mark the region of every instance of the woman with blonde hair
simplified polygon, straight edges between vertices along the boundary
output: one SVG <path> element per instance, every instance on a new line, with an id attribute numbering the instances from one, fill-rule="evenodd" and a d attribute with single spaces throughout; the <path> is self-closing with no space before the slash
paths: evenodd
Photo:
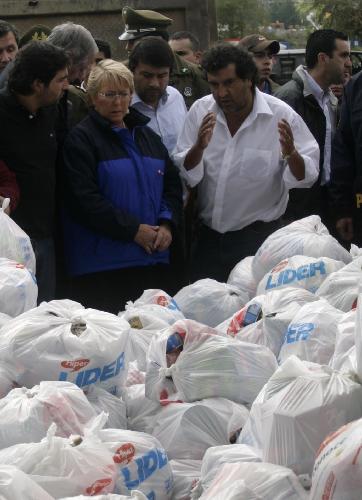
<path id="1" fill-rule="evenodd" d="M 169 249 L 182 209 L 182 190 L 178 173 L 158 135 L 147 126 L 148 118 L 129 107 L 134 89 L 132 73 L 121 63 L 106 58 L 93 68 L 89 77 L 87 90 L 92 106 L 89 116 L 73 129 L 67 139 L 64 149 L 65 177 L 65 200 L 64 229 L 66 261 L 69 272 L 73 278 L 73 298 L 80 301 L 86 306 L 116 312 L 124 308 L 125 301 L 137 298 L 145 288 L 162 288 L 169 271 Z"/>

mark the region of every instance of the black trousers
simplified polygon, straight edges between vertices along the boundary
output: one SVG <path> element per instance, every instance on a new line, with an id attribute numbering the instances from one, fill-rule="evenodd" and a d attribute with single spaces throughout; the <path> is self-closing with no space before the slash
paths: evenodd
<path id="1" fill-rule="evenodd" d="M 281 227 L 280 219 L 269 222 L 258 221 L 238 231 L 220 233 L 204 225 L 200 225 L 193 245 L 191 263 L 191 282 L 204 278 L 211 278 L 221 282 L 226 282 L 231 271 L 236 264 L 244 257 L 254 255 L 260 246 L 270 234 Z"/>
<path id="2" fill-rule="evenodd" d="M 105 271 L 87 274 L 77 277 L 71 279 L 70 292 L 70 298 L 79 302 L 87 308 L 92 308 L 109 312 L 116 314 L 124 309 L 127 301 L 134 301 L 142 294 L 145 289 L 161 289 L 172 295 L 173 291 L 169 292 L 170 286 L 170 265 L 160 265 L 118 269 L 110 271 Z"/>

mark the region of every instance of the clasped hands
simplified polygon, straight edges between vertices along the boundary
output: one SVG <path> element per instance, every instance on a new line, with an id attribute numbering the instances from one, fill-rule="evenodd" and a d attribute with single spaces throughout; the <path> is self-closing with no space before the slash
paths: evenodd
<path id="1" fill-rule="evenodd" d="M 142 247 L 149 255 L 157 251 L 160 252 L 165 251 L 170 245 L 172 241 L 172 236 L 170 228 L 167 223 L 163 223 L 158 226 L 153 226 L 146 224 L 140 224 L 138 231 L 134 239 L 134 241 Z"/>

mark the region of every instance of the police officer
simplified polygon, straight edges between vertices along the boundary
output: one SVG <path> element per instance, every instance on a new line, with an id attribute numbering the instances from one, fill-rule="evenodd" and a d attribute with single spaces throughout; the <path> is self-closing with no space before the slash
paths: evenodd
<path id="1" fill-rule="evenodd" d="M 168 42 L 169 34 L 166 28 L 173 23 L 171 19 L 157 12 L 149 10 L 135 10 L 129 7 L 124 7 L 122 11 L 122 15 L 125 26 L 125 31 L 120 35 L 119 40 L 127 42 L 126 49 L 129 54 L 138 40 L 146 36 L 159 36 Z M 201 71 L 196 65 L 186 61 L 174 53 L 174 62 L 169 84 L 177 89 L 182 95 L 188 108 L 198 99 L 210 93 L 209 85 L 204 78 Z"/>

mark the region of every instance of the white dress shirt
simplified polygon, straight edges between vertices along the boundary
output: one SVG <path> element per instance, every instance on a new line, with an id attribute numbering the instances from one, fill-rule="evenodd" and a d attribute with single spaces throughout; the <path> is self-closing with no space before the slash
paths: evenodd
<path id="1" fill-rule="evenodd" d="M 159 135 L 170 154 L 176 146 L 177 138 L 182 129 L 187 112 L 187 109 L 183 98 L 180 92 L 171 86 L 167 86 L 165 94 L 161 98 L 156 109 L 142 101 L 136 93 L 134 95 L 132 99 L 132 106 L 143 114 L 150 118 L 150 121 L 147 125 Z"/>
<path id="2" fill-rule="evenodd" d="M 323 167 L 321 182 L 321 185 L 328 183 L 330 179 L 331 146 L 332 142 L 332 139 L 336 129 L 338 100 L 330 90 L 324 91 L 306 70 L 302 68 L 305 77 L 304 80 L 304 90 L 303 92 L 305 96 L 312 94 L 321 108 L 326 118 L 326 131 L 324 148 Z"/>
<path id="3" fill-rule="evenodd" d="M 232 138 L 224 115 L 211 94 L 196 101 L 190 109 L 173 155 L 173 160 L 179 168 L 182 176 L 191 187 L 198 185 L 199 217 L 204 224 L 221 233 L 239 230 L 256 221 L 268 222 L 279 218 L 285 211 L 288 201 L 288 190 L 297 187 L 310 187 L 318 177 L 319 169 L 319 146 L 302 119 L 290 106 L 275 97 L 265 94 L 256 89 L 253 109 Z M 287 162 L 282 159 L 277 122 L 283 118 L 287 120 L 293 132 L 295 147 L 304 160 L 305 166 L 305 179 L 299 182 L 291 172 Z M 216 114 L 216 123 L 211 141 L 204 152 L 202 161 L 194 168 L 188 171 L 184 167 L 184 160 L 190 148 L 194 145 L 202 119 L 210 110 Z"/>

